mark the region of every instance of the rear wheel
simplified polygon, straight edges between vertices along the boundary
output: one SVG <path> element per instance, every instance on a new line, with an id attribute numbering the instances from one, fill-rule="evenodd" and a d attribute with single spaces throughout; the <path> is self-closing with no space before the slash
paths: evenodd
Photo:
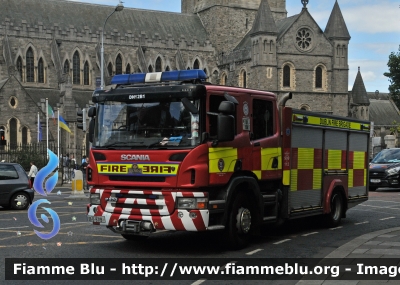
<path id="1" fill-rule="evenodd" d="M 244 192 L 239 192 L 234 199 L 231 211 L 229 215 L 228 223 L 225 234 L 226 234 L 226 238 L 230 247 L 234 249 L 239 249 L 245 247 L 249 242 L 250 238 L 250 234 L 252 223 L 252 218 L 251 205 L 248 199 Z"/>
<path id="2" fill-rule="evenodd" d="M 332 194 L 330 201 L 330 204 L 331 212 L 325 216 L 328 223 L 329 227 L 337 227 L 340 223 L 344 209 L 344 204 L 342 194 L 338 191 L 334 191 Z"/>
<path id="3" fill-rule="evenodd" d="M 26 209 L 29 205 L 30 204 L 30 200 L 28 194 L 21 192 L 19 193 L 15 193 L 17 194 L 13 195 L 10 201 L 10 205 L 13 209 L 18 210 L 22 210 Z"/>

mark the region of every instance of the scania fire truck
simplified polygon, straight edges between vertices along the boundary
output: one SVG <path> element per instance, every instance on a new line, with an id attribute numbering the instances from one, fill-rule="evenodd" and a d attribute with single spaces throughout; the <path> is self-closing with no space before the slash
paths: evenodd
<path id="1" fill-rule="evenodd" d="M 88 220 L 95 225 L 105 226 L 128 240 L 142 239 L 158 231 L 221 231 L 231 246 L 237 248 L 245 246 L 250 236 L 264 223 L 279 223 L 286 220 L 315 215 L 324 215 L 328 225 L 333 227 L 338 225 L 348 209 L 368 199 L 368 159 L 370 122 L 295 109 L 285 106 L 292 94 L 283 95 L 279 100 L 274 93 L 249 89 L 214 85 L 206 82 L 207 76 L 202 70 L 185 70 L 181 71 L 115 75 L 108 90 L 95 90 L 92 100 L 96 107 L 89 108 L 89 139 L 92 143 L 90 154 L 90 164 L 87 169 L 87 179 L 90 186 L 90 203 L 87 208 Z"/>

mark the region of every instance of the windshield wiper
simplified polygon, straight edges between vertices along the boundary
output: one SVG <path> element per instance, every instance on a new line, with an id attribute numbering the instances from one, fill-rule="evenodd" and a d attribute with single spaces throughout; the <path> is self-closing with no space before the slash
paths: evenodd
<path id="1" fill-rule="evenodd" d="M 119 145 L 124 146 L 133 146 L 139 144 L 143 144 L 144 142 L 145 141 L 141 141 L 139 142 L 115 142 L 105 145 L 101 146 L 104 147 L 108 147 L 106 148 Z"/>

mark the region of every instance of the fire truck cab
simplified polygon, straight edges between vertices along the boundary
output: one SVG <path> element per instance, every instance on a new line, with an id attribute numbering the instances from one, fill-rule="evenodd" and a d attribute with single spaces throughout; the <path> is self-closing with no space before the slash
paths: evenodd
<path id="1" fill-rule="evenodd" d="M 90 191 L 90 203 L 87 208 L 88 220 L 95 225 L 102 225 L 130 240 L 148 237 L 151 233 L 162 230 L 183 231 L 204 231 L 221 230 L 232 247 L 239 248 L 246 245 L 250 236 L 261 224 L 314 215 L 325 215 L 327 222 L 330 226 L 337 226 L 348 209 L 368 199 L 368 168 L 369 122 L 293 109 L 284 105 L 292 96 L 289 92 L 278 101 L 275 94 L 263 91 L 215 85 L 206 82 L 206 74 L 201 70 L 187 70 L 154 73 L 117 75 L 111 80 L 112 88 L 94 91 L 92 101 L 97 105 L 88 111 L 90 119 L 89 135 L 92 146 L 90 153 L 90 164 L 87 170 L 87 181 L 92 187 Z"/>

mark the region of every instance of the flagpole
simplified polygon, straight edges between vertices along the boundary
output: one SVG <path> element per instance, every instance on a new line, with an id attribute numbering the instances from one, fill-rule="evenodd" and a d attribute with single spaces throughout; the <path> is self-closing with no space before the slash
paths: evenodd
<path id="1" fill-rule="evenodd" d="M 47 151 L 49 148 L 48 132 L 48 98 L 46 98 L 46 141 Z"/>
<path id="2" fill-rule="evenodd" d="M 40 122 L 39 111 L 37 117 L 38 118 L 37 129 L 38 130 L 37 137 L 37 141 L 39 144 L 40 140 Z"/>
<path id="3" fill-rule="evenodd" d="M 58 121 L 57 125 L 58 123 L 57 128 L 57 154 L 59 159 L 60 159 L 60 155 L 59 151 L 60 147 L 60 136 L 59 121 L 59 108 L 57 108 L 57 123 Z"/>

